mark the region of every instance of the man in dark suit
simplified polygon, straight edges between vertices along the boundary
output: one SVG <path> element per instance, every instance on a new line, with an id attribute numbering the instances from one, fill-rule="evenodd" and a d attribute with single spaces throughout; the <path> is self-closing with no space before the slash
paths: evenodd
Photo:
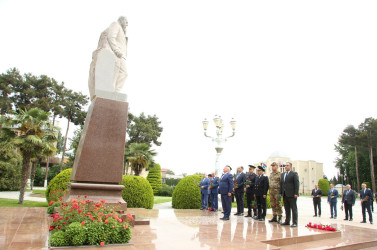
<path id="1" fill-rule="evenodd" d="M 200 184 L 199 183 L 201 190 L 201 203 L 202 207 L 201 210 L 206 210 L 207 208 L 208 199 L 209 193 L 209 186 L 210 182 L 208 178 L 207 177 L 206 173 L 204 173 L 202 178 Z"/>
<path id="2" fill-rule="evenodd" d="M 356 197 L 355 191 L 351 189 L 351 185 L 348 184 L 347 187 L 342 196 L 342 203 L 344 204 L 345 214 L 345 219 L 343 220 L 347 220 L 351 221 L 353 220 L 353 216 L 352 207 L 353 207 L 355 203 Z"/>
<path id="3" fill-rule="evenodd" d="M 218 209 L 218 193 L 219 181 L 219 177 L 216 177 L 215 172 L 213 172 L 212 175 L 212 179 L 210 179 L 210 188 L 209 186 L 210 192 L 211 210 L 212 211 L 217 211 Z"/>
<path id="4" fill-rule="evenodd" d="M 312 191 L 312 195 L 315 214 L 314 217 L 317 217 L 317 207 L 318 209 L 318 216 L 321 217 L 321 204 L 322 190 L 318 188 L 318 184 L 316 184 L 314 189 Z"/>
<path id="5" fill-rule="evenodd" d="M 369 220 L 371 224 L 373 224 L 373 220 L 371 211 L 370 202 L 370 198 L 373 194 L 370 189 L 368 189 L 366 184 L 363 183 L 362 185 L 362 189 L 360 192 L 360 197 L 362 208 L 363 221 L 360 222 L 362 223 L 366 223 L 366 211 L 364 210 L 367 210 L 369 216 Z"/>
<path id="6" fill-rule="evenodd" d="M 255 186 L 255 197 L 257 202 L 258 212 L 258 218 L 256 218 L 260 221 L 264 221 L 266 216 L 266 212 L 267 208 L 266 203 L 267 192 L 269 187 L 269 181 L 268 177 L 263 175 L 263 174 L 265 170 L 262 166 L 258 166 L 258 176 L 256 177 Z"/>
<path id="7" fill-rule="evenodd" d="M 234 187 L 233 189 L 235 193 L 235 196 L 237 204 L 237 213 L 236 213 L 233 215 L 239 216 L 243 216 L 244 212 L 244 184 L 246 180 L 246 176 L 244 172 L 243 174 L 243 167 L 241 166 L 237 168 L 237 173 L 235 176 L 234 183 Z"/>
<path id="8" fill-rule="evenodd" d="M 330 184 L 330 189 L 328 193 L 328 203 L 330 204 L 331 216 L 330 218 L 332 218 L 336 219 L 337 217 L 337 199 L 339 195 L 337 190 L 334 188 L 334 184 Z"/>
<path id="9" fill-rule="evenodd" d="M 246 193 L 247 199 L 248 214 L 244 217 L 252 217 L 252 211 L 251 213 L 252 208 L 252 204 L 250 204 L 254 201 L 255 185 L 255 181 L 257 176 L 254 172 L 255 166 L 251 165 L 249 165 L 249 173 L 247 176 L 247 177 L 246 181 L 251 183 L 248 185 L 246 185 L 245 189 L 244 189 Z M 253 207 L 254 216 L 257 216 L 256 211 L 256 206 Z"/>
<path id="10" fill-rule="evenodd" d="M 220 181 L 219 190 L 220 195 L 221 193 L 221 197 L 222 205 L 224 213 L 224 217 L 219 219 L 224 220 L 229 220 L 229 218 L 231 210 L 231 198 L 233 186 L 233 177 L 231 173 L 230 172 L 230 168 L 228 165 L 224 167 L 224 173 Z"/>
<path id="11" fill-rule="evenodd" d="M 292 163 L 288 162 L 285 165 L 285 171 L 281 177 L 281 186 L 280 191 L 283 198 L 284 205 L 286 216 L 285 222 L 280 225 L 290 225 L 291 215 L 292 210 L 292 223 L 291 227 L 297 227 L 298 219 L 297 203 L 297 199 L 299 195 L 299 178 L 297 172 L 292 171 Z"/>

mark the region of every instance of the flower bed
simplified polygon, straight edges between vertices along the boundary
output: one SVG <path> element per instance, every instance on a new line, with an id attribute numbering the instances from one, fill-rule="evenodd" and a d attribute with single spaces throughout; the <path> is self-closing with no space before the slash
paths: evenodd
<path id="1" fill-rule="evenodd" d="M 79 199 L 74 199 L 70 202 L 62 202 L 58 208 L 59 212 L 51 215 L 53 221 L 49 229 L 51 233 L 49 241 L 52 247 L 67 246 L 92 245 L 119 244 L 128 243 L 132 235 L 130 228 L 130 223 L 133 219 L 132 214 L 127 214 L 126 220 L 123 219 L 121 214 L 116 212 L 116 208 L 105 205 L 105 200 L 95 203 L 89 200 Z"/>
<path id="2" fill-rule="evenodd" d="M 332 227 L 329 225 L 316 224 L 312 224 L 310 221 L 306 226 L 306 227 L 318 229 L 322 230 L 331 231 L 337 231 L 337 229 L 333 227 Z"/>

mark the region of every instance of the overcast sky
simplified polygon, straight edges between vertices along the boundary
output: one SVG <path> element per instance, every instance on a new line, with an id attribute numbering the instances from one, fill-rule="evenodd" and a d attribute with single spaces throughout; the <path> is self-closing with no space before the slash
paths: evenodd
<path id="1" fill-rule="evenodd" d="M 214 133 L 213 117 L 217 113 L 224 118 L 226 135 L 231 133 L 229 122 L 233 116 L 237 121 L 236 136 L 228 141 L 223 152 L 222 164 L 237 166 L 264 161 L 276 150 L 283 152 L 293 160 L 313 160 L 324 163 L 324 174 L 331 176 L 335 175 L 334 161 L 337 156 L 334 147 L 341 132 L 349 124 L 358 125 L 367 117 L 376 117 L 377 45 L 377 1 L 371 1 L 202 1 L 191 0 L 187 1 L 78 1 L 0 0 L 0 73 L 14 66 L 23 73 L 44 74 L 54 78 L 74 90 L 89 95 L 87 81 L 92 52 L 96 49 L 100 33 L 121 15 L 127 16 L 129 23 L 127 34 L 129 38 L 127 64 L 129 74 L 124 89 L 129 98 L 130 111 L 135 114 L 144 113 L 158 116 L 164 129 L 156 160 L 162 167 L 171 169 L 178 174 L 213 170 L 215 163 L 215 151 L 210 139 L 203 136 L 202 119 L 210 119 L 209 134 Z"/>

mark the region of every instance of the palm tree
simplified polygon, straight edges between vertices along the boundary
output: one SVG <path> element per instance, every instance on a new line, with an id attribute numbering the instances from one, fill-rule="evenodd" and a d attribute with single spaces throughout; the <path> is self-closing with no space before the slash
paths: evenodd
<path id="1" fill-rule="evenodd" d="M 9 117 L 4 123 L 1 129 L 4 137 L 13 142 L 20 152 L 23 157 L 22 170 L 22 175 L 20 189 L 19 204 L 23 204 L 25 190 L 28 178 L 30 177 L 31 167 L 31 158 L 53 153 L 56 149 L 53 144 L 56 140 L 56 128 L 51 125 L 48 119 L 49 113 L 39 109 L 31 109 L 29 110 L 20 110 L 20 113 L 15 115 L 14 117 Z"/>
<path id="2" fill-rule="evenodd" d="M 139 176 L 143 168 L 148 169 L 148 167 L 152 161 L 153 157 L 157 155 L 155 151 L 150 149 L 150 148 L 147 144 L 143 143 L 131 143 L 127 149 L 126 147 L 125 154 L 125 162 L 130 165 L 131 169 L 135 172 L 134 173 L 135 176 Z"/>

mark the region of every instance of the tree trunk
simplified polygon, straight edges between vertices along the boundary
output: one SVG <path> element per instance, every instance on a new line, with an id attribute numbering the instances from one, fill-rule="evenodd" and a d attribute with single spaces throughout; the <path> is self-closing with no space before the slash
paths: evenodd
<path id="1" fill-rule="evenodd" d="M 376 193 L 375 179 L 374 170 L 373 152 L 373 149 L 371 145 L 370 148 L 370 156 L 371 172 L 371 180 L 373 193 Z"/>
<path id="2" fill-rule="evenodd" d="M 64 158 L 65 151 L 66 149 L 66 145 L 67 139 L 69 128 L 69 124 L 70 122 L 68 118 L 67 130 L 66 131 L 64 142 L 62 153 L 62 156 L 60 164 L 60 172 L 62 171 L 62 167 Z"/>
<path id="3" fill-rule="evenodd" d="M 19 202 L 17 203 L 22 204 L 23 204 L 24 199 L 24 195 L 26 187 L 27 181 L 30 175 L 31 166 L 30 165 L 30 160 L 31 158 L 30 153 L 23 153 L 23 161 L 22 172 L 20 188 Z"/>
<path id="4" fill-rule="evenodd" d="M 44 186 L 46 189 L 47 185 L 47 181 L 48 173 L 49 165 L 50 157 L 47 157 L 46 169 L 44 181 Z"/>
<path id="5" fill-rule="evenodd" d="M 360 192 L 360 185 L 359 176 L 358 163 L 357 148 L 356 144 L 355 147 L 355 155 L 356 165 L 356 169 L 357 185 L 357 190 L 359 194 Z"/>
<path id="6" fill-rule="evenodd" d="M 33 190 L 34 182 L 36 167 L 37 160 L 33 161 L 32 161 L 31 176 L 30 180 L 31 179 L 30 185 L 32 191 Z"/>

